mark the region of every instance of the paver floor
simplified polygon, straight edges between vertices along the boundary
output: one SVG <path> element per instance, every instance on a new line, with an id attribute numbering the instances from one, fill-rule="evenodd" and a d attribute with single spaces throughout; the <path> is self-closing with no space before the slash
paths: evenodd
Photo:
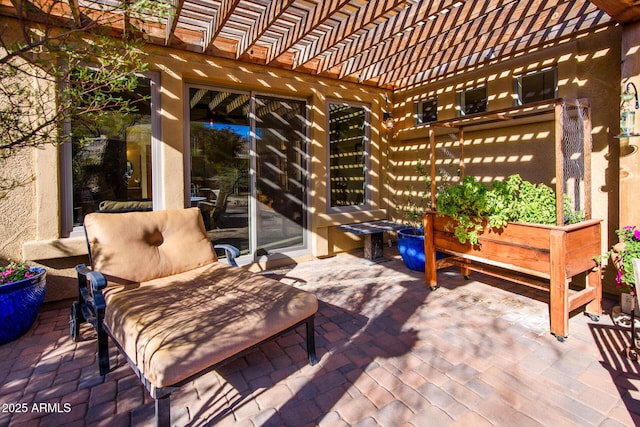
<path id="1" fill-rule="evenodd" d="M 640 424 L 640 365 L 625 358 L 622 350 L 630 343 L 629 329 L 615 323 L 609 314 L 614 301 L 605 300 L 605 313 L 597 323 L 578 312 L 570 319 L 569 339 L 560 344 L 549 332 L 547 305 L 543 293 L 475 273 L 467 281 L 453 269 L 439 271 L 440 288 L 434 291 L 425 286 L 423 273 L 406 269 L 393 249 L 384 248 L 390 262 L 367 266 L 358 255 L 345 255 L 293 265 L 267 274 L 316 294 L 321 302 L 315 325 L 319 364 L 308 366 L 304 346 L 304 328 L 287 334 L 183 387 L 172 395 L 172 424 L 180 426 L 562 426 L 631 426 Z M 31 331 L 20 339 L 0 347 L 0 426 L 144 426 L 153 424 L 154 403 L 117 350 L 111 345 L 112 371 L 103 378 L 97 372 L 94 335 L 86 325 L 81 330 L 83 341 L 73 344 L 68 333 L 68 308 L 43 310 Z"/>

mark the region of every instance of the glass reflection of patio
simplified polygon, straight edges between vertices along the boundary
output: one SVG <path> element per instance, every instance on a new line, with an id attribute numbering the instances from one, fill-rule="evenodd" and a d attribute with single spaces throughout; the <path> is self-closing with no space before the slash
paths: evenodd
<path id="1" fill-rule="evenodd" d="M 385 255 L 393 260 L 372 266 L 362 263 L 361 253 L 307 262 L 265 273 L 318 295 L 321 303 L 316 325 L 319 365 L 307 365 L 302 330 L 290 333 L 180 389 L 171 400 L 175 425 L 331 425 L 564 425 L 637 425 L 640 421 L 637 393 L 640 367 L 621 356 L 630 336 L 627 329 L 614 325 L 607 314 L 598 324 L 581 315 L 572 316 L 569 340 L 561 344 L 549 333 L 547 307 L 542 294 L 519 286 L 477 274 L 466 282 L 454 269 L 441 271 L 441 288 L 432 292 L 424 284 L 423 274 L 406 269 L 394 249 L 385 248 Z M 0 348 L 0 377 L 1 425 L 150 425 L 153 419 L 154 405 L 127 364 L 112 346 L 113 370 L 104 379 L 97 374 L 94 339 L 88 329 L 83 329 L 84 342 L 72 343 L 68 334 L 68 305 L 47 307 L 40 315 L 35 327 L 24 337 Z M 614 302 L 606 300 L 605 310 L 609 312 Z M 22 406 L 27 412 L 17 413 Z"/>

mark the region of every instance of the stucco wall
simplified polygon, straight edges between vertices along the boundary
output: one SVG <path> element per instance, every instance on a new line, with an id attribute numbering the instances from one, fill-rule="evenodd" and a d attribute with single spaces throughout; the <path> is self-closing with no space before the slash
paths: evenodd
<path id="1" fill-rule="evenodd" d="M 603 219 L 603 254 L 614 240 L 618 211 L 618 167 L 619 141 L 613 137 L 618 133 L 621 27 L 610 27 L 570 42 L 494 64 L 434 84 L 396 92 L 394 96 L 394 116 L 399 117 L 400 130 L 394 135 L 390 157 L 396 195 L 391 202 L 402 200 L 401 193 L 410 185 L 418 188 L 419 182 L 415 169 L 416 159 L 429 160 L 429 140 L 427 127 L 416 127 L 413 118 L 414 104 L 417 100 L 438 96 L 438 121 L 456 117 L 457 90 L 486 83 L 488 92 L 488 111 L 514 107 L 514 75 L 552 65 L 557 66 L 558 84 L 558 98 L 584 98 L 591 103 L 592 134 L 591 185 L 593 217 Z M 552 185 L 554 178 L 554 124 L 552 116 L 542 117 L 534 123 L 497 124 L 493 128 L 465 133 L 465 172 L 488 182 L 518 173 L 528 180 Z M 441 131 L 437 141 L 444 144 L 453 154 L 459 156 L 458 134 Z M 615 285 L 610 280 L 605 282 L 605 291 L 615 293 Z M 401 215 L 391 208 L 397 218 Z"/>
<path id="2" fill-rule="evenodd" d="M 29 149 L 14 151 L 11 158 L 0 161 L 0 181 L 9 188 L 0 190 L 0 258 L 7 258 L 15 260 L 21 260 L 21 247 L 23 242 L 35 238 L 35 192 L 33 150 Z"/>

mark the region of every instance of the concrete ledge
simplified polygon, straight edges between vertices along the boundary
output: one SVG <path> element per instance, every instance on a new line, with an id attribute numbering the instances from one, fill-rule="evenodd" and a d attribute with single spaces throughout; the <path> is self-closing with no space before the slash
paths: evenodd
<path id="1" fill-rule="evenodd" d="M 77 236 L 79 237 L 74 237 L 44 240 L 38 240 L 26 241 L 22 247 L 22 255 L 24 260 L 39 260 L 61 258 L 84 255 L 88 254 L 86 238 Z"/>

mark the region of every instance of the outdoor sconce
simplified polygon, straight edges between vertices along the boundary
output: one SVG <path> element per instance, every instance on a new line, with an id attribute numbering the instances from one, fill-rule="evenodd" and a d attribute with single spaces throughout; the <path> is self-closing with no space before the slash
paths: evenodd
<path id="1" fill-rule="evenodd" d="M 640 108 L 638 97 L 637 89 L 634 83 L 630 82 L 626 85 L 625 90 L 621 96 L 620 127 L 621 133 L 620 137 L 636 136 L 640 136 L 639 134 L 634 133 L 635 127 L 635 122 L 636 110 Z M 634 92 L 630 92 L 632 88 Z"/>
<path id="2" fill-rule="evenodd" d="M 392 130 L 394 126 L 394 123 L 393 118 L 390 112 L 386 112 L 386 110 L 383 114 L 383 119 L 385 126 L 388 130 Z"/>

